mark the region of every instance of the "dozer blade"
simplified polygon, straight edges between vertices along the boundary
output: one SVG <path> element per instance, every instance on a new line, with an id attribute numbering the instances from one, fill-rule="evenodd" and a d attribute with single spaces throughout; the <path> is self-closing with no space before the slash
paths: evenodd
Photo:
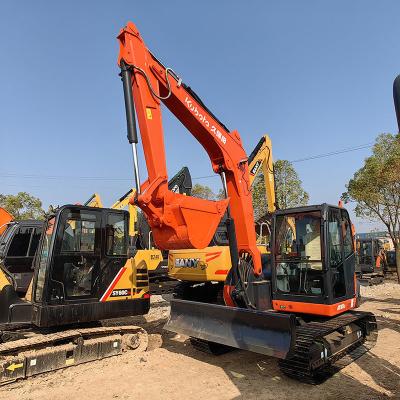
<path id="1" fill-rule="evenodd" d="M 189 336 L 195 338 L 220 344 L 280 358 L 285 358 L 294 346 L 296 333 L 295 322 L 295 316 L 268 311 L 261 311 L 230 307 L 226 306 L 182 300 L 171 300 L 171 309 L 170 316 L 164 328 L 169 331 Z"/>

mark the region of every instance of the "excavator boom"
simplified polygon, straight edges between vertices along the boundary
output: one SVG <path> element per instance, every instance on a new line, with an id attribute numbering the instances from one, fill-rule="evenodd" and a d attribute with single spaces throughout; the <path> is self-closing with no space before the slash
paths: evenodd
<path id="1" fill-rule="evenodd" d="M 209 243 L 219 223 L 227 208 L 233 220 L 241 228 L 235 234 L 239 253 L 251 254 L 255 274 L 261 274 L 261 259 L 256 244 L 256 237 L 253 224 L 253 211 L 248 169 L 247 158 L 237 131 L 229 131 L 208 109 L 192 89 L 186 85 L 182 81 L 171 69 L 166 67 L 150 53 L 134 23 L 129 22 L 119 35 L 120 49 L 118 60 L 123 80 L 128 127 L 128 137 L 131 143 L 137 143 L 133 104 L 136 110 L 145 156 L 148 175 L 148 179 L 142 184 L 136 202 L 146 215 L 153 232 L 154 239 L 157 246 L 162 249 L 205 248 Z M 221 174 L 224 186 L 229 198 L 216 202 L 179 195 L 167 189 L 167 172 L 161 114 L 161 102 L 175 115 L 204 148 L 209 155 L 214 172 Z"/>
<path id="2" fill-rule="evenodd" d="M 263 135 L 249 157 L 248 161 L 250 178 L 250 185 L 253 185 L 255 179 L 261 171 L 264 175 L 265 191 L 268 212 L 273 213 L 276 209 L 275 181 L 274 176 L 272 152 L 272 145 L 270 137 L 267 135 Z"/>

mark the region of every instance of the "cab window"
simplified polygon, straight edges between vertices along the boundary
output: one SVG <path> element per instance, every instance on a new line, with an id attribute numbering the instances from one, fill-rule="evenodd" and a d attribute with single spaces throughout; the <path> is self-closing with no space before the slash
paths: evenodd
<path id="1" fill-rule="evenodd" d="M 276 256 L 275 271 L 277 280 L 276 285 L 277 291 L 283 294 L 315 296 L 322 296 L 324 292 L 323 278 L 324 274 L 323 270 L 322 253 L 321 228 L 321 216 L 320 212 L 308 212 L 306 213 L 298 213 L 286 215 L 280 215 L 276 217 L 275 230 L 275 248 Z"/>
<path id="2" fill-rule="evenodd" d="M 50 255 L 50 250 L 53 238 L 54 227 L 55 223 L 55 217 L 51 217 L 47 222 L 44 233 L 42 238 L 41 247 L 39 255 L 37 275 L 36 284 L 35 295 L 35 299 L 37 302 L 41 302 L 43 298 L 43 292 L 45 281 L 48 260 Z"/>
<path id="3" fill-rule="evenodd" d="M 7 256 L 12 257 L 24 257 L 27 255 L 29 247 L 31 236 L 33 232 L 33 227 L 20 227 L 11 242 L 8 252 Z"/>
<path id="4" fill-rule="evenodd" d="M 332 210 L 329 214 L 328 231 L 329 229 L 329 254 L 330 264 L 333 268 L 339 266 L 342 262 L 342 257 L 341 234 L 341 223 L 339 214 L 336 210 Z"/>
<path id="5" fill-rule="evenodd" d="M 117 213 L 109 213 L 107 217 L 106 233 L 107 237 L 107 244 L 106 251 L 107 255 L 116 256 L 127 255 L 127 225 L 125 217 L 125 214 Z"/>
<path id="6" fill-rule="evenodd" d="M 41 231 L 43 231 L 39 228 L 35 228 L 34 232 L 33 232 L 30 246 L 29 251 L 29 256 L 34 256 L 38 247 L 41 235 Z"/>
<path id="7" fill-rule="evenodd" d="M 343 209 L 342 211 L 342 231 L 343 235 L 344 253 L 344 257 L 346 258 L 353 254 L 354 251 L 353 238 L 352 230 L 348 215 Z"/>
<path id="8" fill-rule="evenodd" d="M 346 294 L 345 276 L 343 259 L 342 242 L 342 222 L 339 210 L 334 209 L 329 211 L 328 232 L 329 258 L 331 271 L 332 271 L 333 294 L 335 298 L 340 298 Z"/>
<path id="9" fill-rule="evenodd" d="M 95 242 L 95 221 L 91 221 L 74 219 L 68 219 L 66 222 L 63 235 L 62 245 L 61 252 L 94 252 Z"/>

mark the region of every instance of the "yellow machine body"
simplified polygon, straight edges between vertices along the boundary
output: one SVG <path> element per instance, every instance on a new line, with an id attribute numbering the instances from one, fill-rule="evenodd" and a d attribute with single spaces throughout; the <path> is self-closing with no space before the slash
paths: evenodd
<path id="1" fill-rule="evenodd" d="M 224 282 L 231 267 L 231 260 L 229 246 L 211 246 L 200 250 L 196 249 L 174 250 L 169 252 L 168 263 L 168 274 L 175 279 L 183 281 L 197 282 L 216 281 Z M 260 244 L 258 247 L 262 255 L 267 253 L 266 247 Z"/>
<path id="2" fill-rule="evenodd" d="M 148 276 L 149 266 L 152 263 L 150 251 L 146 250 L 138 250 L 134 258 L 130 258 L 120 270 L 100 300 L 102 302 L 134 299 L 135 298 L 142 298 L 148 296 L 149 290 L 149 280 Z"/>

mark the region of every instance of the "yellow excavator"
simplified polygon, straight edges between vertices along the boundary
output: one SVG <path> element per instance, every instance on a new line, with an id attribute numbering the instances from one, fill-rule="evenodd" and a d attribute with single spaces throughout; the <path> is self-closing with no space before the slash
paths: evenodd
<path id="1" fill-rule="evenodd" d="M 34 262 L 33 277 L 25 297 L 18 296 L 12 275 L 0 263 L 0 385 L 8 382 L 61 368 L 120 354 L 125 349 L 135 349 L 142 345 L 146 347 L 147 335 L 143 328 L 132 326 L 102 326 L 98 321 L 111 318 L 146 314 L 150 307 L 149 281 L 147 267 L 150 263 L 150 254 L 144 250 L 133 252 L 129 245 L 129 215 L 127 211 L 105 208 L 97 208 L 78 205 L 66 205 L 59 208 L 47 217 Z"/>
<path id="2" fill-rule="evenodd" d="M 220 285 L 215 285 L 216 282 L 223 283 L 226 279 L 228 273 L 231 267 L 231 260 L 224 220 L 222 221 L 214 236 L 212 245 L 200 250 L 196 249 L 170 250 L 168 258 L 168 273 L 171 278 L 181 281 L 181 284 L 176 288 L 177 296 L 193 298 L 193 289 L 201 296 L 210 295 L 210 291 L 221 293 L 217 289 Z M 256 179 L 262 173 L 265 184 L 265 196 L 267 203 L 267 210 L 268 214 L 272 214 L 276 209 L 275 185 L 273 169 L 272 144 L 269 136 L 264 134 L 250 155 L 248 159 L 250 182 L 252 187 Z M 259 224 L 258 241 L 258 247 L 264 258 L 268 253 L 267 245 L 270 227 L 267 222 L 263 222 Z M 205 288 L 197 284 L 205 282 L 209 283 Z"/>

